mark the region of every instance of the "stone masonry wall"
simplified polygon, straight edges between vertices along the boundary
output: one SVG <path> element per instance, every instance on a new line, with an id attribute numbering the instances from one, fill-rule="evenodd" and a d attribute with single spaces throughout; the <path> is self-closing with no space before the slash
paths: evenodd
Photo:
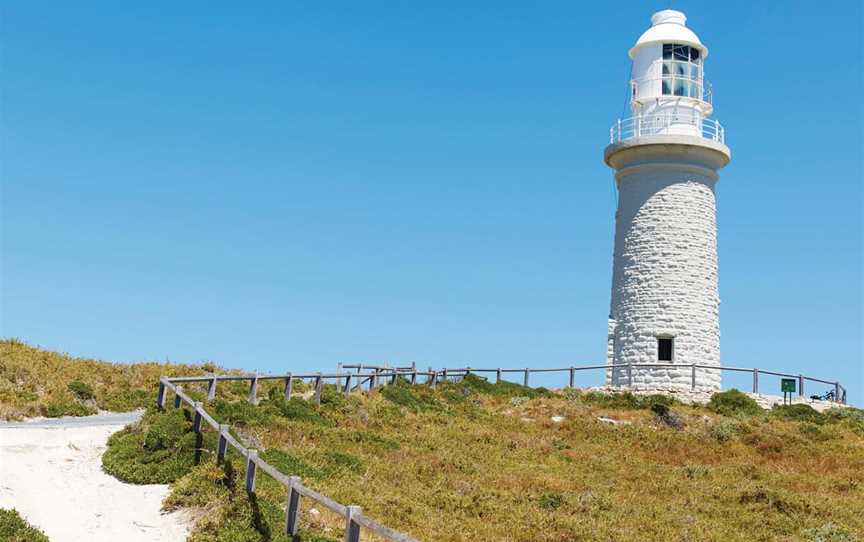
<path id="1" fill-rule="evenodd" d="M 716 240 L 715 177 L 706 173 L 695 173 L 694 169 L 667 164 L 662 167 L 637 170 L 622 177 L 618 180 L 619 198 L 616 222 L 611 310 L 610 318 L 614 319 L 614 350 L 612 357 L 615 363 L 658 363 L 657 336 L 674 336 L 673 364 L 695 364 L 720 365 L 719 303 Z M 692 368 L 651 369 L 632 368 L 633 385 L 638 388 L 691 388 Z M 696 389 L 715 390 L 720 388 L 720 371 L 697 369 Z M 609 373 L 608 384 L 627 384 L 627 370 L 620 369 Z"/>

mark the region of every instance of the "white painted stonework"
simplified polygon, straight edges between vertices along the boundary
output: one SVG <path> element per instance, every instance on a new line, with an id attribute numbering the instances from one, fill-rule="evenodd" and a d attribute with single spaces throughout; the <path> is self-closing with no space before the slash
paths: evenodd
<path id="1" fill-rule="evenodd" d="M 636 133 L 612 142 L 605 150 L 605 162 L 616 170 L 615 179 L 618 190 L 613 261 L 613 275 L 607 343 L 607 362 L 617 364 L 657 363 L 677 365 L 669 368 L 633 368 L 630 375 L 624 367 L 607 371 L 607 386 L 631 386 L 638 389 L 720 390 L 720 370 L 697 369 L 694 383 L 691 364 L 720 366 L 720 339 L 715 187 L 718 179 L 717 171 L 728 163 L 731 153 L 722 141 L 704 137 L 698 121 L 689 132 L 675 129 Z M 659 55 L 664 43 L 680 44 L 684 16 L 667 10 L 664 17 L 656 17 L 652 40 L 643 40 L 631 53 L 635 63 L 644 54 Z M 694 117 L 701 118 L 712 109 L 699 99 L 683 99 L 667 95 L 651 97 L 651 111 L 673 108 L 685 116 L 690 108 Z M 673 338 L 673 358 L 671 362 L 658 360 L 658 340 L 661 336 Z M 646 110 L 645 96 L 638 96 L 631 105 L 632 111 L 641 119 Z M 693 38 L 688 43 L 708 51 L 688 29 Z"/>

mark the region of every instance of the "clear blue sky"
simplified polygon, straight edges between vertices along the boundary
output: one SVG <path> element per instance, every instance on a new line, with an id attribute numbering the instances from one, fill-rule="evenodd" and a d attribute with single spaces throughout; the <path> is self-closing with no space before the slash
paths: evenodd
<path id="1" fill-rule="evenodd" d="M 338 361 L 414 361 L 426 365 L 556 366 L 604 361 L 615 204 L 612 173 L 601 161 L 609 127 L 624 109 L 629 67 L 626 51 L 666 2 L 253 2 L 30 2 L 6 1 L 2 10 L 2 285 L 0 334 L 69 353 L 112 360 L 215 361 L 225 366 L 274 371 L 333 368 Z M 847 383 L 854 402 L 862 402 L 862 9 L 859 0 L 840 2 L 673 2 L 712 51 L 705 70 L 715 89 L 716 116 L 725 126 L 734 157 L 718 185 L 722 350 L 723 363 L 814 374 Z"/>

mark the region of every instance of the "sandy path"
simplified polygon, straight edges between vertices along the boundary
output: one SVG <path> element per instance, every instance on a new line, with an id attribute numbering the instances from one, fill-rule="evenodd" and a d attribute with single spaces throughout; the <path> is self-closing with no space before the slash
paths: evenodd
<path id="1" fill-rule="evenodd" d="M 167 514 L 160 513 L 161 502 L 168 492 L 168 485 L 135 485 L 123 483 L 101 471 L 101 458 L 108 437 L 141 415 L 112 414 L 80 418 L 0 424 L 0 508 L 15 508 L 32 524 L 43 530 L 53 542 L 105 541 L 144 542 L 181 542 L 186 539 L 188 520 L 182 512 Z"/>

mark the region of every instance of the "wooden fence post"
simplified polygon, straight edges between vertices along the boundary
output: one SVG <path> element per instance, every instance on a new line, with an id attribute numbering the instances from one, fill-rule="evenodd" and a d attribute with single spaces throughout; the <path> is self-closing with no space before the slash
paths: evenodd
<path id="1" fill-rule="evenodd" d="M 632 362 L 628 362 L 627 367 L 628 383 L 628 387 L 632 389 L 633 385 L 632 370 Z"/>
<path id="2" fill-rule="evenodd" d="M 217 378 L 214 374 L 208 384 L 208 390 L 207 401 L 209 402 L 214 400 L 216 395 L 217 383 Z"/>
<path id="3" fill-rule="evenodd" d="M 196 401 L 193 406 L 194 407 L 193 432 L 197 433 L 201 433 L 201 427 L 202 417 L 200 411 L 202 407 L 202 402 Z"/>
<path id="4" fill-rule="evenodd" d="M 182 400 L 179 392 L 182 392 L 182 386 L 178 384 L 175 388 L 174 407 L 175 409 L 180 407 L 182 403 Z"/>
<path id="5" fill-rule="evenodd" d="M 257 396 L 258 376 L 257 372 L 252 378 L 250 386 L 248 401 L 255 406 L 257 403 Z"/>
<path id="6" fill-rule="evenodd" d="M 523 385 L 526 387 L 530 386 L 529 385 L 529 368 L 525 368 L 524 373 L 524 378 Z"/>
<path id="7" fill-rule="evenodd" d="M 300 478 L 297 476 L 291 476 L 289 479 L 289 486 L 288 501 L 286 509 L 286 516 L 285 531 L 288 536 L 293 536 L 297 535 L 299 528 L 300 494 L 295 485 L 300 484 Z"/>
<path id="8" fill-rule="evenodd" d="M 804 376 L 799 374 L 799 397 L 804 397 L 805 393 L 804 386 Z"/>
<path id="9" fill-rule="evenodd" d="M 834 385 L 834 402 L 837 403 L 841 402 L 840 393 L 839 388 L 840 390 L 840 387 L 839 382 L 835 382 Z"/>
<path id="10" fill-rule="evenodd" d="M 323 386 L 323 382 L 321 374 L 319 372 L 315 379 L 315 392 L 314 399 L 316 404 L 320 405 L 321 401 L 321 395 Z"/>
<path id="11" fill-rule="evenodd" d="M 285 400 L 288 401 L 291 399 L 292 391 L 293 386 L 292 373 L 289 372 L 285 380 L 284 395 Z"/>
<path id="12" fill-rule="evenodd" d="M 343 392 L 347 397 L 350 393 L 351 389 L 352 374 L 350 373 L 349 372 L 345 378 L 345 383 Z"/>
<path id="13" fill-rule="evenodd" d="M 575 385 L 575 369 L 572 365 L 569 370 L 569 387 L 574 389 Z"/>
<path id="14" fill-rule="evenodd" d="M 695 391 L 696 389 L 696 364 L 692 364 L 691 369 L 691 391 Z"/>
<path id="15" fill-rule="evenodd" d="M 360 542 L 360 536 L 361 528 L 360 524 L 355 522 L 354 518 L 362 513 L 361 507 L 357 506 L 347 506 L 346 517 L 346 525 L 345 529 L 344 542 Z"/>
<path id="16" fill-rule="evenodd" d="M 157 395 L 157 406 L 160 410 L 164 408 L 165 398 L 166 387 L 164 383 L 160 379 Z"/>
<path id="17" fill-rule="evenodd" d="M 412 369 L 411 378 L 411 382 L 412 386 L 415 385 L 416 385 L 417 375 L 416 369 Z"/>
<path id="18" fill-rule="evenodd" d="M 501 382 L 502 378 L 502 370 L 500 367 L 496 369 L 496 384 Z"/>
<path id="19" fill-rule="evenodd" d="M 436 388 L 438 376 L 437 371 L 433 371 L 432 367 L 428 367 L 429 375 L 428 377 L 430 384 L 433 389 Z"/>
<path id="20" fill-rule="evenodd" d="M 374 370 L 374 374 L 372 378 L 370 380 L 370 386 L 369 391 L 371 391 L 378 387 L 379 377 L 379 369 L 376 367 Z"/>
<path id="21" fill-rule="evenodd" d="M 446 366 L 443 370 L 443 380 L 446 384 L 448 377 L 448 372 Z"/>
<path id="22" fill-rule="evenodd" d="M 255 459 L 257 458 L 258 452 L 253 449 L 249 449 L 247 459 L 246 465 L 245 488 L 248 493 L 254 493 L 255 486 L 256 466 Z"/>
<path id="23" fill-rule="evenodd" d="M 759 384 L 758 369 L 754 368 L 753 371 L 753 392 L 754 394 L 758 394 Z"/>
<path id="24" fill-rule="evenodd" d="M 227 439 L 225 435 L 229 432 L 230 425 L 224 424 L 219 424 L 219 435 L 217 449 L 217 465 L 220 465 L 224 462 L 227 451 Z"/>

